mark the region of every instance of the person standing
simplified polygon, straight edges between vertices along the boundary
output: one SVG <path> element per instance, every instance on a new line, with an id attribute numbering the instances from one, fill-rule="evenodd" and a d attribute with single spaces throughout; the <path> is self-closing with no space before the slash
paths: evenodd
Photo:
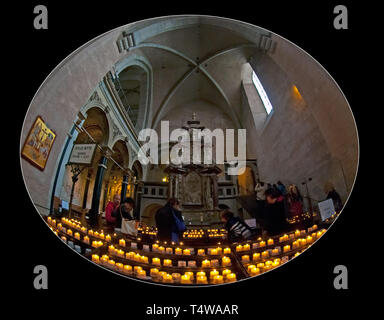
<path id="1" fill-rule="evenodd" d="M 185 225 L 181 214 L 180 207 L 180 202 L 175 198 L 170 198 L 167 202 L 164 207 L 160 208 L 157 212 L 155 216 L 156 226 L 158 231 L 157 234 L 158 239 L 162 241 L 168 241 L 179 242 L 179 237 L 181 232 L 185 231 Z"/>
<path id="2" fill-rule="evenodd" d="M 265 192 L 267 189 L 266 185 L 262 182 L 259 181 L 256 185 L 255 189 L 256 195 L 256 203 L 257 213 L 256 213 L 259 218 L 264 219 L 265 199 Z"/>
<path id="3" fill-rule="evenodd" d="M 302 198 L 302 197 L 297 187 L 297 186 L 292 184 L 288 187 L 288 191 L 286 195 L 286 199 L 288 208 L 288 218 L 291 218 L 296 217 L 300 219 L 303 213 Z"/>
<path id="4" fill-rule="evenodd" d="M 265 217 L 266 218 L 265 227 L 269 235 L 276 235 L 285 232 L 288 228 L 288 224 L 286 220 L 285 209 L 285 205 L 284 196 L 282 196 L 278 190 L 272 188 L 267 190 L 266 190 L 265 194 L 266 198 L 266 202 Z"/>
<path id="5" fill-rule="evenodd" d="M 277 184 L 277 188 L 283 196 L 286 194 L 286 188 L 284 184 L 280 181 L 278 181 Z"/>
<path id="6" fill-rule="evenodd" d="M 115 227 L 116 223 L 116 218 L 112 216 L 112 212 L 116 210 L 116 209 L 120 204 L 120 196 L 119 194 L 115 194 L 113 198 L 113 201 L 109 201 L 105 209 L 105 216 L 106 222 L 108 227 L 113 228 Z"/>
<path id="7" fill-rule="evenodd" d="M 333 187 L 332 187 L 330 191 L 328 192 L 326 200 L 327 199 L 332 199 L 334 204 L 335 211 L 337 212 L 341 211 L 341 210 L 343 206 L 342 201 L 340 196 Z"/>
<path id="8" fill-rule="evenodd" d="M 135 204 L 134 200 L 133 199 L 128 197 L 112 212 L 112 218 L 113 216 L 116 220 L 115 224 L 115 228 L 121 229 L 122 220 L 123 218 L 127 220 L 135 220 L 133 216 L 133 211 Z"/>

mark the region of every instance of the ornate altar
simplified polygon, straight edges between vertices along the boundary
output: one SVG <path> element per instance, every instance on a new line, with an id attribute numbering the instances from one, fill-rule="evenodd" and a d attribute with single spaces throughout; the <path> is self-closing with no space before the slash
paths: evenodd
<path id="1" fill-rule="evenodd" d="M 220 221 L 218 214 L 218 190 L 217 175 L 222 171 L 214 162 L 211 164 L 194 164 L 191 160 L 191 163 L 178 165 L 170 165 L 166 167 L 164 171 L 168 174 L 169 188 L 169 197 L 174 197 L 180 200 L 184 218 L 187 225 L 209 225 Z M 196 121 L 194 113 L 192 121 L 187 121 L 187 126 L 182 128 L 189 132 L 190 136 L 190 143 L 193 144 L 196 138 L 193 134 L 193 128 L 202 130 L 205 128 L 200 126 L 200 121 Z M 193 159 L 193 148 L 191 147 L 190 157 Z"/>

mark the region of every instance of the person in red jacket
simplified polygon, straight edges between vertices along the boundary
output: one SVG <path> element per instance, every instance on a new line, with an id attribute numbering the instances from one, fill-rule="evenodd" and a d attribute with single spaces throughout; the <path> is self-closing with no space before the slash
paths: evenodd
<path id="1" fill-rule="evenodd" d="M 113 198 L 113 201 L 110 201 L 107 205 L 105 209 L 105 216 L 108 227 L 109 226 L 114 228 L 116 223 L 116 218 L 112 216 L 112 212 L 120 205 L 120 196 L 119 194 L 115 194 Z"/>

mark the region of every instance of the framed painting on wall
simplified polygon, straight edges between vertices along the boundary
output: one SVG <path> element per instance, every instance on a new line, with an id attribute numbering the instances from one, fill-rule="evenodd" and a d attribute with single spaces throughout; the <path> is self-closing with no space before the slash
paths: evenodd
<path id="1" fill-rule="evenodd" d="M 47 127 L 47 126 L 41 117 L 37 115 L 37 117 L 31 128 L 25 141 L 21 152 L 21 156 L 33 165 L 39 169 L 43 171 L 45 167 L 53 144 L 55 140 L 56 135 L 54 131 Z"/>

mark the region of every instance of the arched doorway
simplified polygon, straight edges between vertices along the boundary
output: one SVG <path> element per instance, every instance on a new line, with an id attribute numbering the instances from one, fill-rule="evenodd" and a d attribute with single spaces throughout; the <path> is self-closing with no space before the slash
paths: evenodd
<path id="1" fill-rule="evenodd" d="M 146 225 L 149 226 L 156 226 L 155 217 L 156 212 L 162 207 L 160 204 L 149 204 L 143 211 L 141 217 L 141 222 Z"/>
<path id="2" fill-rule="evenodd" d="M 251 195 L 254 193 L 255 183 L 255 176 L 252 168 L 251 168 L 247 166 L 244 172 L 240 175 L 238 175 L 239 196 L 244 196 Z"/>

